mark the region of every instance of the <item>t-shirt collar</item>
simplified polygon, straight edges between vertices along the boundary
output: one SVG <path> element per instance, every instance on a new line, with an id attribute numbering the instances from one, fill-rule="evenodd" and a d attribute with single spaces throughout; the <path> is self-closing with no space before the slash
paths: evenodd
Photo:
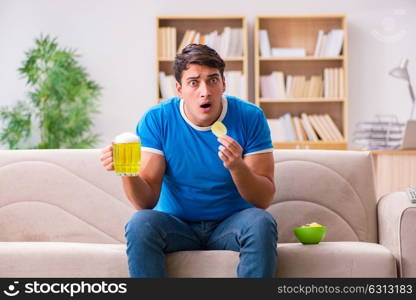
<path id="1" fill-rule="evenodd" d="M 184 101 L 181 97 L 180 102 L 180 113 L 183 119 L 193 128 L 200 131 L 207 131 L 211 130 L 211 126 L 204 127 L 198 126 L 191 122 L 187 117 L 184 111 Z M 223 94 L 222 99 L 222 111 L 217 121 L 221 121 L 224 119 L 227 112 L 228 106 L 228 102 L 225 96 Z"/>

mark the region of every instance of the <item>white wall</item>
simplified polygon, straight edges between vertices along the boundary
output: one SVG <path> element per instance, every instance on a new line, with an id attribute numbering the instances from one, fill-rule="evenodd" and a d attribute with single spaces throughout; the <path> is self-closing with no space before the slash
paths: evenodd
<path id="1" fill-rule="evenodd" d="M 162 0 L 145 1 L 139 0 L 75 0 L 67 1 L 47 0 L 0 0 L 0 105 L 8 105 L 24 98 L 27 90 L 17 71 L 25 57 L 23 53 L 33 46 L 34 39 L 42 33 L 57 36 L 60 45 L 76 49 L 81 56 L 80 61 L 94 80 L 104 88 L 101 99 L 100 114 L 94 118 L 95 122 L 94 132 L 101 134 L 102 141 L 97 147 L 103 147 L 117 134 L 123 131 L 134 131 L 137 122 L 143 113 L 155 103 L 155 15 L 239 14 L 248 16 L 250 55 L 252 59 L 252 39 L 255 15 L 260 14 L 271 14 L 346 13 L 349 21 L 349 88 L 350 98 L 349 107 L 350 137 L 356 122 L 373 118 L 374 114 L 397 114 L 401 120 L 407 120 L 410 108 L 410 99 L 405 83 L 387 75 L 388 71 L 399 63 L 401 57 L 408 57 L 410 61 L 410 74 L 416 86 L 416 1 L 408 0 L 385 1 L 375 0 L 314 0 L 294 0 L 288 1 L 266 0 L 247 1 L 235 0 L 230 1 L 216 0 L 205 1 L 185 0 L 166 1 Z M 251 83 L 250 94 L 253 99 L 253 78 L 249 77 Z M 253 74 L 253 64 L 250 60 L 250 73 Z"/>

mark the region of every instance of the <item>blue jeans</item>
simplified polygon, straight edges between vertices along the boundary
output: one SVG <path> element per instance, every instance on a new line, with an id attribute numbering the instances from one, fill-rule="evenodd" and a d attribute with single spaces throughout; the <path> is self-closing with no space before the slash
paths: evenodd
<path id="1" fill-rule="evenodd" d="M 127 251 L 129 271 L 131 277 L 165 277 L 165 254 L 172 252 L 184 250 L 230 250 L 239 252 L 240 261 L 237 270 L 237 277 L 275 277 L 277 266 L 277 225 L 274 219 L 267 211 L 257 208 L 247 208 L 219 221 L 207 221 L 189 222 L 165 213 L 153 210 L 140 210 L 135 213 L 125 227 L 125 234 L 127 241 Z"/>

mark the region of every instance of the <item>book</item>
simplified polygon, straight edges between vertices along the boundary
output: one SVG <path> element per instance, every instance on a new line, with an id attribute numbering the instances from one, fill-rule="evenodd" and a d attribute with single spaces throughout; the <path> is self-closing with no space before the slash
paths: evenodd
<path id="1" fill-rule="evenodd" d="M 227 26 L 225 27 L 224 28 L 223 32 L 221 35 L 221 44 L 219 54 L 223 57 L 228 57 L 231 39 L 231 28 Z"/>
<path id="2" fill-rule="evenodd" d="M 312 127 L 316 132 L 318 135 L 320 139 L 320 140 L 324 141 L 328 141 L 329 140 L 324 130 L 321 126 L 320 123 L 318 123 L 314 117 L 314 115 L 308 115 L 308 119 Z"/>
<path id="3" fill-rule="evenodd" d="M 186 30 L 178 47 L 177 52 L 177 53 L 181 53 L 182 49 L 188 44 L 186 44 L 188 40 L 191 33 L 191 30 Z"/>
<path id="4" fill-rule="evenodd" d="M 320 125 L 322 129 L 325 136 L 325 139 L 328 141 L 335 141 L 336 139 L 336 137 L 332 135 L 332 133 L 326 123 L 326 121 L 324 121 L 321 115 L 313 115 L 314 118 L 317 123 L 318 121 L 319 127 Z"/>
<path id="5" fill-rule="evenodd" d="M 328 114 L 325 114 L 324 116 L 327 120 L 327 121 L 330 125 L 332 128 L 332 130 L 335 134 L 337 141 L 343 141 L 344 139 L 343 135 L 341 133 L 336 125 L 332 119 Z"/>
<path id="6" fill-rule="evenodd" d="M 225 94 L 232 95 L 237 97 L 242 98 L 245 96 L 244 91 L 244 80 L 243 75 L 241 71 L 225 71 L 224 74 L 226 85 L 226 89 Z"/>
<path id="7" fill-rule="evenodd" d="M 296 116 L 294 117 L 293 118 L 293 122 L 295 126 L 295 129 L 298 142 L 299 141 L 304 141 L 304 137 L 302 131 L 299 118 Z"/>
<path id="8" fill-rule="evenodd" d="M 282 119 L 282 124 L 285 132 L 286 140 L 290 142 L 294 142 L 296 141 L 296 137 L 293 125 L 292 126 L 292 122 L 291 113 L 286 113 L 281 117 Z"/>
<path id="9" fill-rule="evenodd" d="M 309 140 L 312 141 L 318 141 L 318 138 L 314 129 L 309 121 L 308 115 L 306 113 L 302 113 L 301 116 L 302 123 Z"/>
<path id="10" fill-rule="evenodd" d="M 324 77 L 323 80 L 324 88 L 323 90 L 324 94 L 324 98 L 329 98 L 329 79 L 328 70 L 330 69 L 326 68 L 324 70 L 324 75 L 323 73 Z"/>
<path id="11" fill-rule="evenodd" d="M 344 31 L 341 29 L 333 29 L 329 31 L 327 40 L 323 55 L 324 56 L 330 57 L 339 56 L 342 50 L 344 34 Z"/>
<path id="12" fill-rule="evenodd" d="M 285 91 L 284 80 L 284 76 L 283 72 L 275 71 L 274 70 L 270 76 L 271 78 L 269 81 L 271 85 L 273 93 L 273 98 L 285 98 L 286 94 Z"/>
<path id="13" fill-rule="evenodd" d="M 327 41 L 327 34 L 323 34 L 321 41 L 319 52 L 319 55 L 317 56 L 324 56 L 324 53 Z"/>
<path id="14" fill-rule="evenodd" d="M 242 29 L 240 28 L 231 28 L 231 39 L 230 43 L 231 43 L 228 55 L 230 57 L 238 57 L 243 55 L 243 48 Z"/>
<path id="15" fill-rule="evenodd" d="M 301 118 L 299 117 L 298 116 L 299 123 L 301 130 L 304 141 L 307 141 L 308 139 L 307 133 L 306 132 Z"/>
<path id="16" fill-rule="evenodd" d="M 342 68 L 340 68 L 339 77 L 339 97 L 342 98 L 346 95 L 343 94 L 345 94 L 344 89 L 344 69 Z"/>
<path id="17" fill-rule="evenodd" d="M 271 55 L 274 57 L 305 57 L 306 55 L 306 49 L 304 48 L 272 48 L 271 51 Z"/>
<path id="18" fill-rule="evenodd" d="M 259 31 L 259 40 L 260 46 L 259 44 L 260 50 L 260 55 L 263 57 L 270 57 L 271 55 L 271 48 L 267 30 L 263 29 Z"/>
<path id="19" fill-rule="evenodd" d="M 316 47 L 315 45 L 314 54 L 312 55 L 317 56 L 319 56 L 320 52 L 321 42 L 322 44 L 322 38 L 324 34 L 324 31 L 323 30 L 319 30 L 317 36 Z"/>
<path id="20" fill-rule="evenodd" d="M 287 141 L 282 123 L 282 119 L 280 118 L 274 118 L 272 119 L 267 119 L 268 124 L 270 129 L 272 141 L 275 142 L 283 142 Z"/>
<path id="21" fill-rule="evenodd" d="M 293 77 L 292 75 L 287 75 L 286 80 L 286 92 L 285 94 L 287 98 L 291 97 L 291 92 Z"/>
<path id="22" fill-rule="evenodd" d="M 273 93 L 271 89 L 270 77 L 267 75 L 261 75 L 260 78 L 260 89 L 261 97 L 264 98 L 273 98 Z"/>
<path id="23" fill-rule="evenodd" d="M 323 116 L 325 115 L 316 115 L 315 117 L 317 120 L 319 122 L 326 132 L 327 135 L 330 141 L 337 141 L 338 139 L 335 133 L 333 132 L 331 124 L 327 122 L 327 119 Z"/>

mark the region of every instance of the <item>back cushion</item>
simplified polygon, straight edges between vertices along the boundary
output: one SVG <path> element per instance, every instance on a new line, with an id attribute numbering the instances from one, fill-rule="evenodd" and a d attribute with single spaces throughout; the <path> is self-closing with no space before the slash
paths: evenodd
<path id="1" fill-rule="evenodd" d="M 272 205 L 267 209 L 276 219 L 279 229 L 279 242 L 297 242 L 292 229 L 307 223 L 316 222 L 327 226 L 327 231 L 325 241 L 360 241 L 377 242 L 376 198 L 371 155 L 369 152 L 359 151 L 300 150 L 275 150 L 275 181 L 277 189 Z"/>
<path id="2" fill-rule="evenodd" d="M 112 172 L 108 172 L 99 164 L 100 151 L 95 149 L 81 150 L 71 150 L 62 149 L 58 150 L 0 150 L 0 241 L 60 241 L 71 242 L 116 243 L 125 242 L 124 235 L 124 226 L 134 211 L 123 193 L 121 179 Z"/>

